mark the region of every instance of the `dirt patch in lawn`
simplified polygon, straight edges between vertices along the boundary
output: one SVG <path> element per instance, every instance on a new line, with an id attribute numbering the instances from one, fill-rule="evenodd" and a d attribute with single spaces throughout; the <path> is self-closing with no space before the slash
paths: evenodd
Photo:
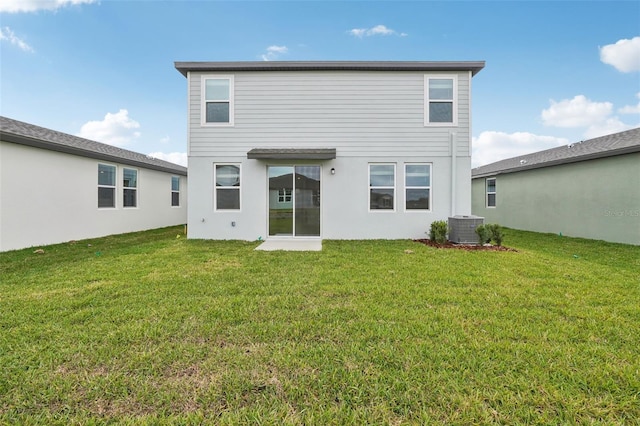
<path id="1" fill-rule="evenodd" d="M 446 249 L 455 249 L 471 251 L 499 251 L 518 252 L 515 249 L 503 246 L 488 245 L 466 244 L 461 244 L 453 243 L 449 241 L 443 244 L 438 243 L 429 239 L 416 239 L 412 241 L 419 243 L 427 245 L 435 248 Z"/>

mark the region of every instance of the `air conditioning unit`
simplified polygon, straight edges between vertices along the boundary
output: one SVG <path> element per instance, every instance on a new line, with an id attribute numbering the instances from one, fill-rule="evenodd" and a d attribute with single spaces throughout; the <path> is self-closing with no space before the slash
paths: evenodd
<path id="1" fill-rule="evenodd" d="M 448 218 L 449 236 L 449 240 L 454 243 L 471 244 L 479 244 L 478 237 L 475 230 L 479 225 L 483 225 L 484 221 L 483 217 L 471 215 L 466 216 L 462 215 L 457 215 Z"/>

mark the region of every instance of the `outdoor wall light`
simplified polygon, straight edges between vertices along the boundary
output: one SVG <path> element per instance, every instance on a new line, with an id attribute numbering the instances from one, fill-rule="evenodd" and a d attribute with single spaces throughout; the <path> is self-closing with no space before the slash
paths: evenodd
<path id="1" fill-rule="evenodd" d="M 330 172 L 331 172 L 332 175 L 335 175 L 335 168 L 331 168 Z"/>

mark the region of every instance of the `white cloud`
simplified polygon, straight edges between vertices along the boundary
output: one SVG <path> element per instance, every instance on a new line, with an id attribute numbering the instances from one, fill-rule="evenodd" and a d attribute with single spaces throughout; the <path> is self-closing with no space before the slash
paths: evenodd
<path id="1" fill-rule="evenodd" d="M 82 126 L 80 132 L 77 136 L 96 141 L 120 147 L 130 144 L 135 139 L 139 138 L 141 133 L 135 130 L 141 127 L 139 123 L 129 118 L 127 109 L 122 109 L 115 114 L 109 113 L 106 114 L 104 120 L 100 121 L 89 121 Z"/>
<path id="2" fill-rule="evenodd" d="M 11 44 L 16 46 L 22 50 L 28 52 L 34 52 L 33 48 L 21 39 L 17 37 L 13 31 L 9 27 L 0 28 L 0 41 L 6 41 Z"/>
<path id="3" fill-rule="evenodd" d="M 631 105 L 625 106 L 619 109 L 618 112 L 622 114 L 640 114 L 640 102 L 636 105 Z M 640 92 L 636 94 L 636 98 L 640 99 Z"/>
<path id="4" fill-rule="evenodd" d="M 99 0 L 2 0 L 0 3 L 0 12 L 7 12 L 11 13 L 24 12 L 35 12 L 39 10 L 56 10 L 66 6 L 73 5 L 97 3 Z"/>
<path id="5" fill-rule="evenodd" d="M 623 131 L 628 130 L 634 127 L 626 124 L 621 121 L 616 117 L 612 117 L 602 121 L 604 122 L 595 123 L 587 128 L 583 135 L 586 139 L 590 139 L 611 134 L 616 133 Z"/>
<path id="6" fill-rule="evenodd" d="M 581 95 L 579 95 L 570 100 L 563 100 L 559 102 L 551 101 L 551 105 L 548 109 L 544 109 L 541 114 L 544 125 L 565 128 L 585 128 L 583 135 L 586 139 L 589 139 L 630 129 L 634 126 L 623 123 L 618 117 L 613 115 L 613 104 L 609 102 L 594 102 Z M 618 110 L 618 112 L 627 114 L 640 112 L 640 104 L 637 106 L 627 106 Z"/>
<path id="7" fill-rule="evenodd" d="M 628 105 L 623 107 L 618 110 L 621 114 L 640 114 L 640 103 L 636 104 L 638 105 Z"/>
<path id="8" fill-rule="evenodd" d="M 596 123 L 600 123 L 606 121 L 611 114 L 614 106 L 609 102 L 594 102 L 588 99 L 583 95 L 578 95 L 570 100 L 563 100 L 559 102 L 550 99 L 551 106 L 547 109 L 544 109 L 541 114 L 544 125 L 566 128 L 587 127 Z"/>
<path id="9" fill-rule="evenodd" d="M 281 46 L 274 45 L 267 47 L 266 52 L 266 53 L 261 55 L 261 56 L 264 61 L 268 61 L 277 59 L 280 55 L 285 54 L 288 52 L 288 48 L 285 46 Z"/>
<path id="10" fill-rule="evenodd" d="M 74 5 L 96 3 L 98 0 L 0 0 L 0 12 L 18 13 L 19 12 L 34 12 L 40 10 L 55 10 L 70 5 Z"/>
<path id="11" fill-rule="evenodd" d="M 349 30 L 348 33 L 349 34 L 359 38 L 378 35 L 388 36 L 389 35 L 395 35 L 403 37 L 409 35 L 403 32 L 399 33 L 398 32 L 383 25 L 379 25 L 369 28 L 357 28 Z"/>
<path id="12" fill-rule="evenodd" d="M 176 152 L 168 153 L 158 152 L 155 152 L 148 154 L 151 157 L 162 160 L 181 165 L 187 167 L 188 158 L 186 153 Z"/>
<path id="13" fill-rule="evenodd" d="M 378 25 L 374 27 L 373 27 L 367 31 L 367 35 L 390 35 L 395 33 L 395 31 L 388 28 L 384 25 Z"/>
<path id="14" fill-rule="evenodd" d="M 501 160 L 552 148 L 570 143 L 567 139 L 550 136 L 541 136 L 526 132 L 507 133 L 494 131 L 484 131 L 477 138 L 473 138 L 472 145 L 473 149 L 472 158 L 473 168 Z"/>
<path id="15" fill-rule="evenodd" d="M 613 66 L 618 70 L 622 72 L 627 72 L 640 71 L 640 35 L 631 39 L 622 39 L 613 44 L 607 45 L 601 48 L 600 49 L 600 58 L 602 62 Z"/>

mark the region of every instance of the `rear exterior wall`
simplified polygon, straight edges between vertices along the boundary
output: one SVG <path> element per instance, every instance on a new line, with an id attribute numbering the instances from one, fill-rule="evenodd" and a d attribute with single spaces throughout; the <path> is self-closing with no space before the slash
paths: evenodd
<path id="1" fill-rule="evenodd" d="M 234 77 L 234 126 L 214 127 L 202 126 L 202 77 L 219 74 L 190 72 L 188 76 L 189 223 L 189 238 L 238 239 L 251 240 L 266 236 L 268 217 L 267 165 L 317 164 L 321 166 L 321 237 L 335 239 L 396 238 L 423 238 L 432 220 L 445 220 L 451 214 L 471 214 L 470 151 L 470 72 L 406 72 L 270 71 L 229 73 Z M 453 126 L 425 126 L 425 75 L 455 76 L 457 80 L 457 124 Z M 215 211 L 213 207 L 213 163 L 232 163 L 241 165 L 241 210 L 232 212 Z M 428 163 L 432 165 L 432 206 L 430 211 L 413 212 L 404 210 L 404 165 L 409 163 Z M 396 165 L 396 207 L 394 211 L 368 211 L 368 165 L 372 163 L 391 163 Z M 249 160 L 246 153 L 255 148 L 336 148 L 337 157 L 332 160 L 315 161 Z"/>
<path id="2" fill-rule="evenodd" d="M 430 223 L 435 220 L 446 220 L 451 214 L 451 159 L 444 157 L 385 157 L 384 164 L 394 164 L 396 169 L 395 210 L 369 211 L 368 164 L 381 162 L 379 157 L 349 157 L 320 162 L 314 161 L 277 161 L 248 160 L 244 157 L 226 157 L 223 162 L 239 164 L 241 168 L 240 211 L 214 211 L 213 165 L 218 159 L 214 157 L 197 157 L 189 159 L 189 237 L 203 239 L 226 239 L 254 240 L 268 236 L 268 188 L 267 165 L 293 165 L 312 164 L 321 166 L 321 237 L 328 239 L 377 239 L 426 238 Z M 431 211 L 405 211 L 404 165 L 412 163 L 431 163 Z M 457 179 L 461 184 L 456 194 L 458 211 L 470 213 L 470 191 L 464 191 L 465 186 L 470 189 L 470 160 L 466 158 L 457 158 Z M 335 174 L 330 174 L 333 167 Z"/>

